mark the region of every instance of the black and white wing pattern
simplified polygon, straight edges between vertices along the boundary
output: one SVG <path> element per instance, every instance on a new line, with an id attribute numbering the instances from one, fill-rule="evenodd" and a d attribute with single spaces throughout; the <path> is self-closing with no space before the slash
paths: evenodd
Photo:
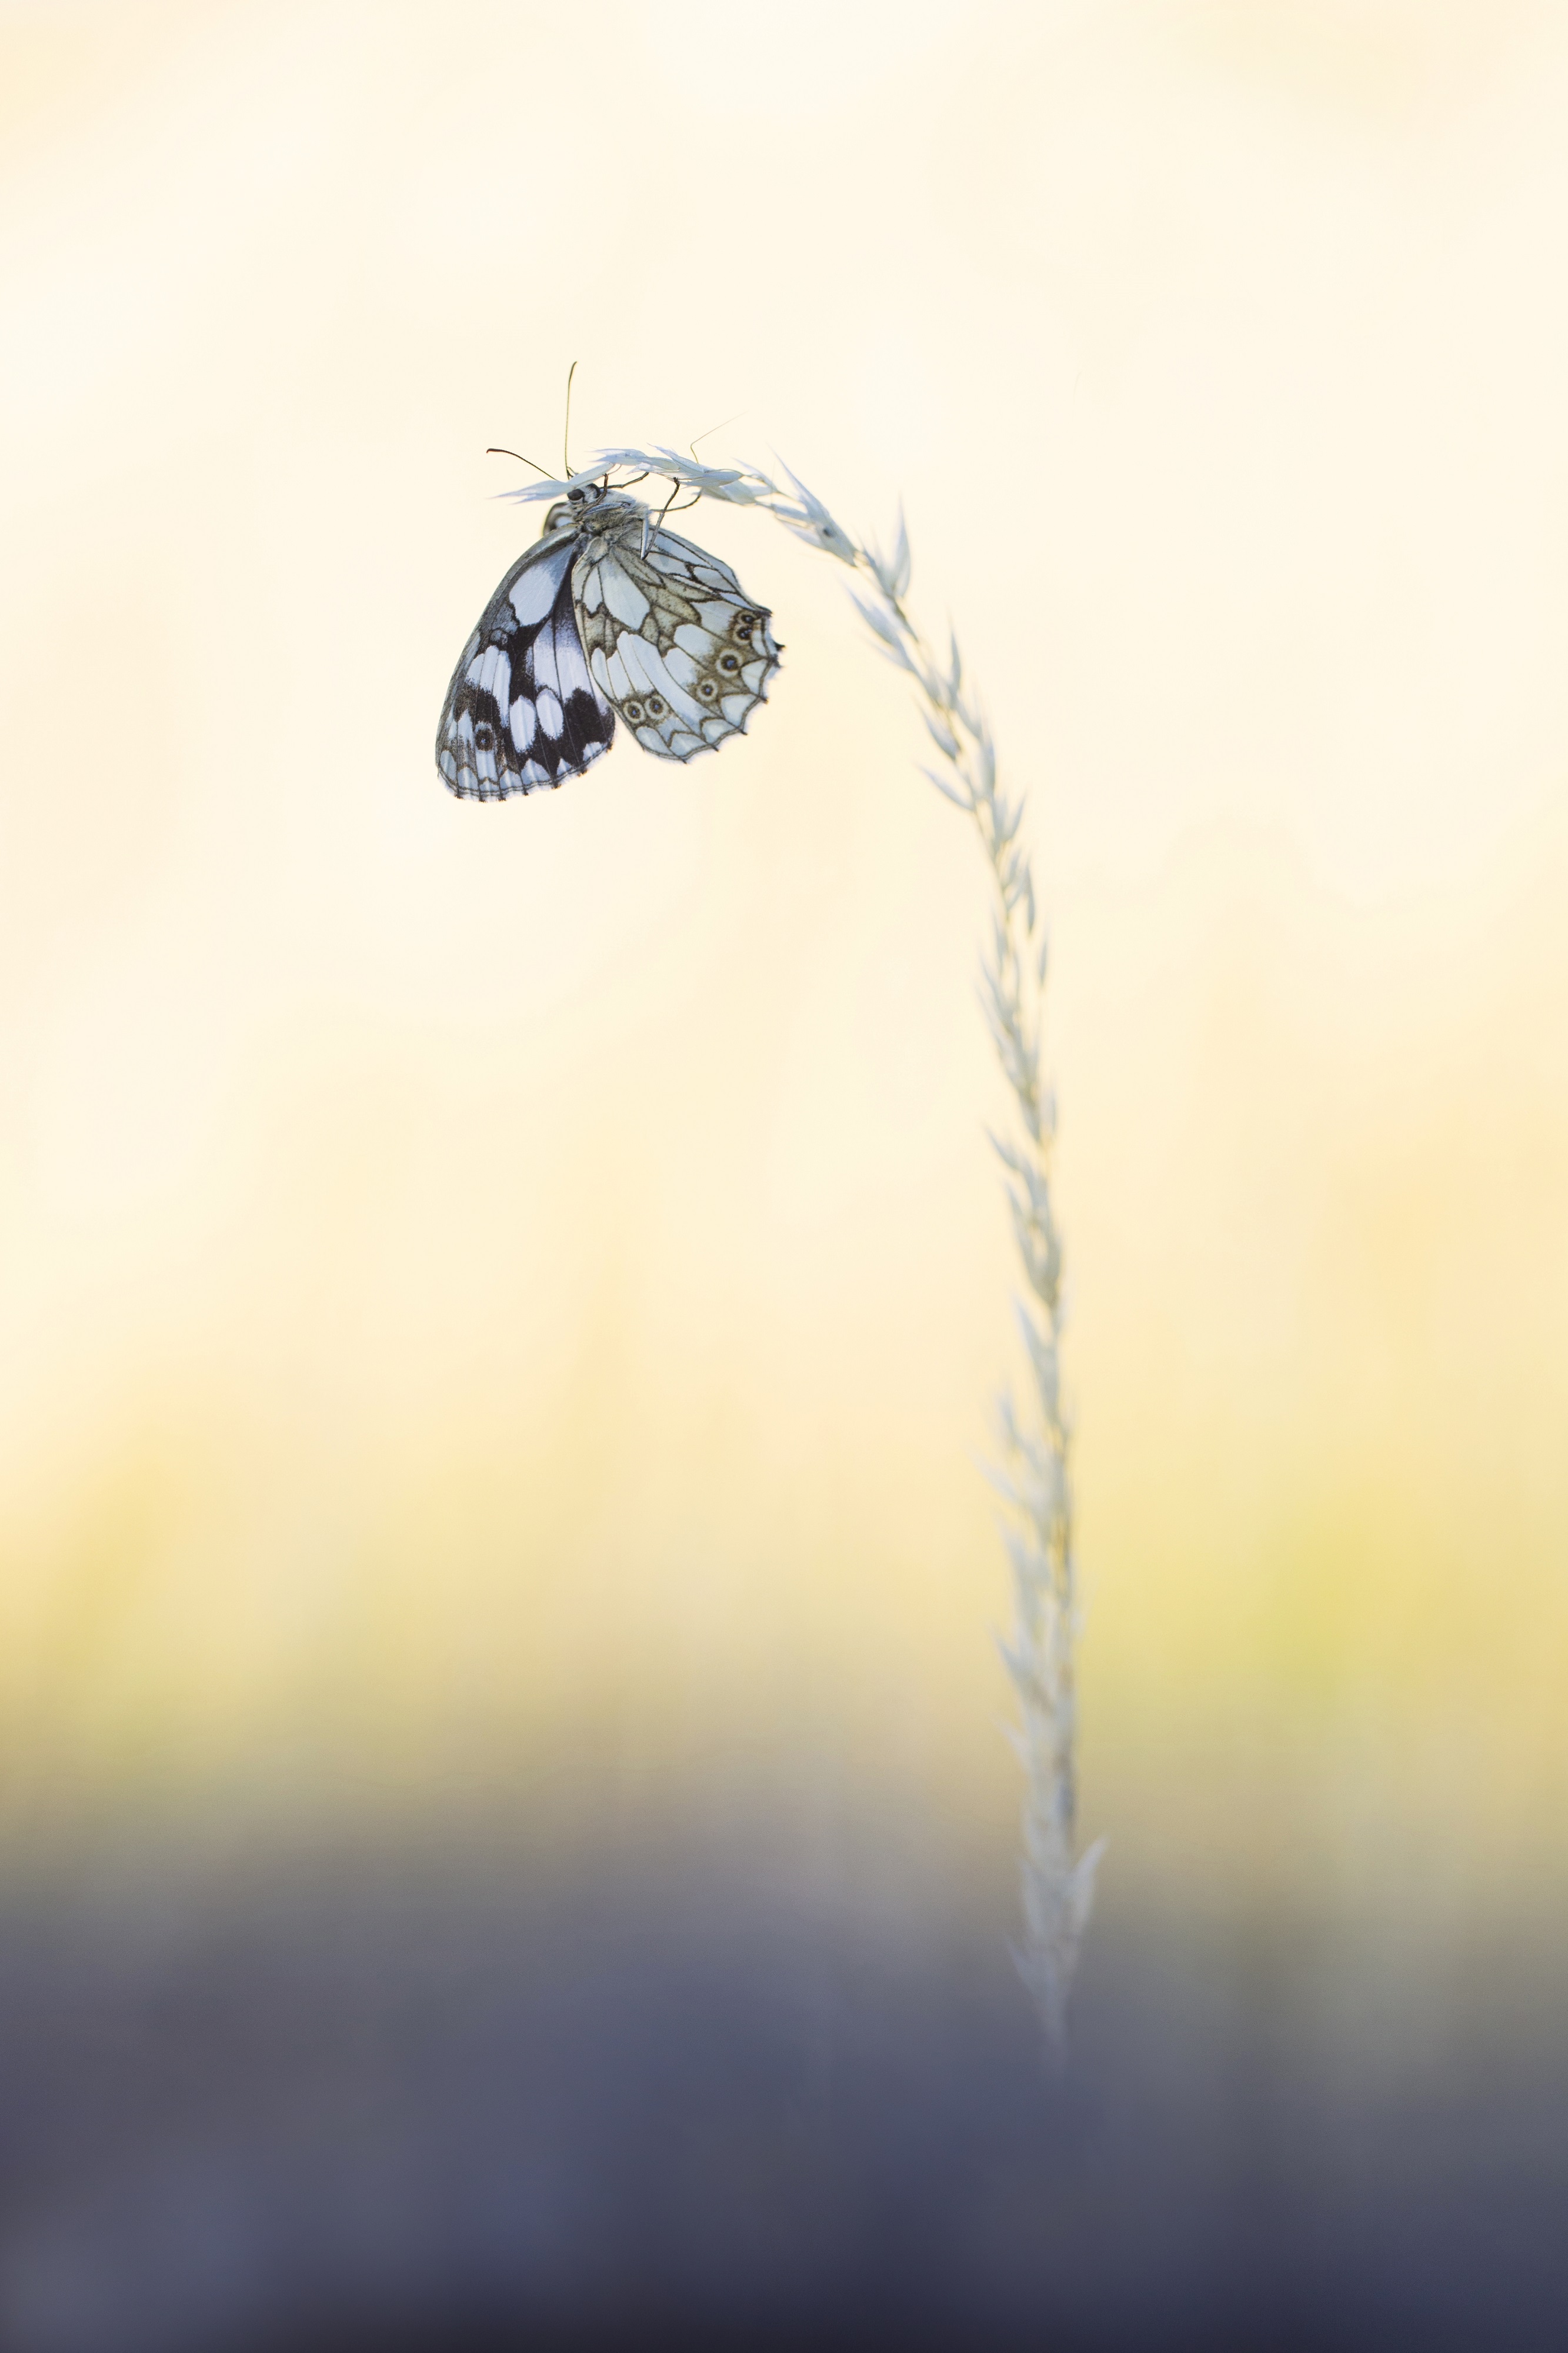
<path id="1" fill-rule="evenodd" d="M 582 772 L 609 748 L 615 727 L 615 714 L 594 683 L 574 612 L 573 580 L 575 533 L 553 533 L 530 550 L 504 576 L 458 662 L 443 708 L 436 747 L 438 770 L 454 795 L 485 801 L 555 786 Z"/>
<path id="2" fill-rule="evenodd" d="M 769 610 L 748 600 L 730 567 L 674 533 L 651 525 L 647 508 L 601 483 L 591 491 L 575 486 L 547 514 L 542 539 L 507 573 L 464 649 L 447 691 L 437 742 L 437 765 L 448 787 L 459 797 L 489 801 L 553 786 L 582 773 L 610 746 L 618 712 L 646 751 L 684 762 L 742 731 L 780 663 Z"/>
<path id="3" fill-rule="evenodd" d="M 646 751 L 684 762 L 742 731 L 779 666 L 780 649 L 771 634 L 769 609 L 749 601 L 731 568 L 678 535 L 656 528 L 643 553 L 641 525 L 581 542 L 572 567 L 579 628 L 596 692 L 622 716 Z"/>

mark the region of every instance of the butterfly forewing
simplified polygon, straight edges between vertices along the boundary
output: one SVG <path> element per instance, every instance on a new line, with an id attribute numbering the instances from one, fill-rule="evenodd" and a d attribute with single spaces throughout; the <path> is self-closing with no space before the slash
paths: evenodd
<path id="1" fill-rule="evenodd" d="M 607 749 L 614 734 L 615 713 L 595 690 L 577 626 L 572 582 L 574 539 L 558 535 L 529 551 L 502 580 L 458 661 L 444 704 L 437 744 L 437 763 L 447 786 L 459 797 L 489 800 L 555 786 L 582 772 Z"/>

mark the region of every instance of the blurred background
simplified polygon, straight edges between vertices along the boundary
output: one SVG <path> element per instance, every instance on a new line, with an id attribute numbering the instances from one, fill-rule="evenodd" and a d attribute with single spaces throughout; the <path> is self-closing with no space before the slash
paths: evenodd
<path id="1" fill-rule="evenodd" d="M 297 2344 L 868 2341 L 1059 2347 L 1559 2344 L 1568 2261 L 1568 12 L 1552 0 L 0 1 L 0 2342 L 16 2353 L 207 2353 Z M 746 740 L 689 770 L 622 744 L 560 795 L 497 808 L 455 803 L 432 764 L 453 660 L 495 583 L 537 527 L 500 441 L 553 468 L 572 360 L 574 456 L 624 440 L 793 467 L 852 529 L 884 538 L 905 501 L 923 619 L 952 617 L 988 701 L 1052 938 L 1080 1545 L 1090 1608 L 1081 1651 L 1085 1836 L 1110 1834 L 1067 2077 L 1044 2074 L 1010 1957 L 1018 1786 L 994 1640 L 1008 1609 L 990 1499 L 986 1401 L 1013 1373 L 1011 1244 L 983 1124 L 1005 1115 L 974 999 L 983 867 L 962 819 L 920 781 L 920 733 L 898 677 L 861 641 L 841 574 L 758 515 L 706 506 L 683 527 L 732 564 L 786 644 L 785 667 Z"/>

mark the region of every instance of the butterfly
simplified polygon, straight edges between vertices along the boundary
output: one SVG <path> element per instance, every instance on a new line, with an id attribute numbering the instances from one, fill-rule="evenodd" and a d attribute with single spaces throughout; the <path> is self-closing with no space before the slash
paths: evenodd
<path id="1" fill-rule="evenodd" d="M 651 520 L 646 505 L 602 483 L 573 488 L 549 509 L 540 540 L 505 575 L 462 652 L 445 699 L 436 746 L 437 769 L 454 795 L 486 801 L 554 786 L 584 772 L 611 746 L 617 712 L 647 752 L 684 762 L 742 730 L 780 664 L 769 609 L 749 601 L 730 567 Z"/>

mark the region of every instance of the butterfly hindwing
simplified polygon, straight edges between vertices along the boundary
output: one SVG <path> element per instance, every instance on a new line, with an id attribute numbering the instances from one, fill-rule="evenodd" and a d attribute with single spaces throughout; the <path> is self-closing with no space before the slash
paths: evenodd
<path id="1" fill-rule="evenodd" d="M 683 762 L 742 730 L 779 666 L 779 648 L 771 634 L 769 610 L 749 601 L 730 567 L 672 533 L 655 529 L 643 554 L 639 524 L 580 546 L 572 568 L 580 631 L 597 692 L 624 718 L 644 750 Z"/>
<path id="2" fill-rule="evenodd" d="M 583 771 L 610 747 L 615 714 L 595 686 L 578 628 L 573 592 L 574 538 L 556 534 L 528 551 L 502 579 L 462 654 L 447 691 L 437 736 L 437 762 L 444 781 L 458 797 L 490 800 L 555 786 Z"/>

